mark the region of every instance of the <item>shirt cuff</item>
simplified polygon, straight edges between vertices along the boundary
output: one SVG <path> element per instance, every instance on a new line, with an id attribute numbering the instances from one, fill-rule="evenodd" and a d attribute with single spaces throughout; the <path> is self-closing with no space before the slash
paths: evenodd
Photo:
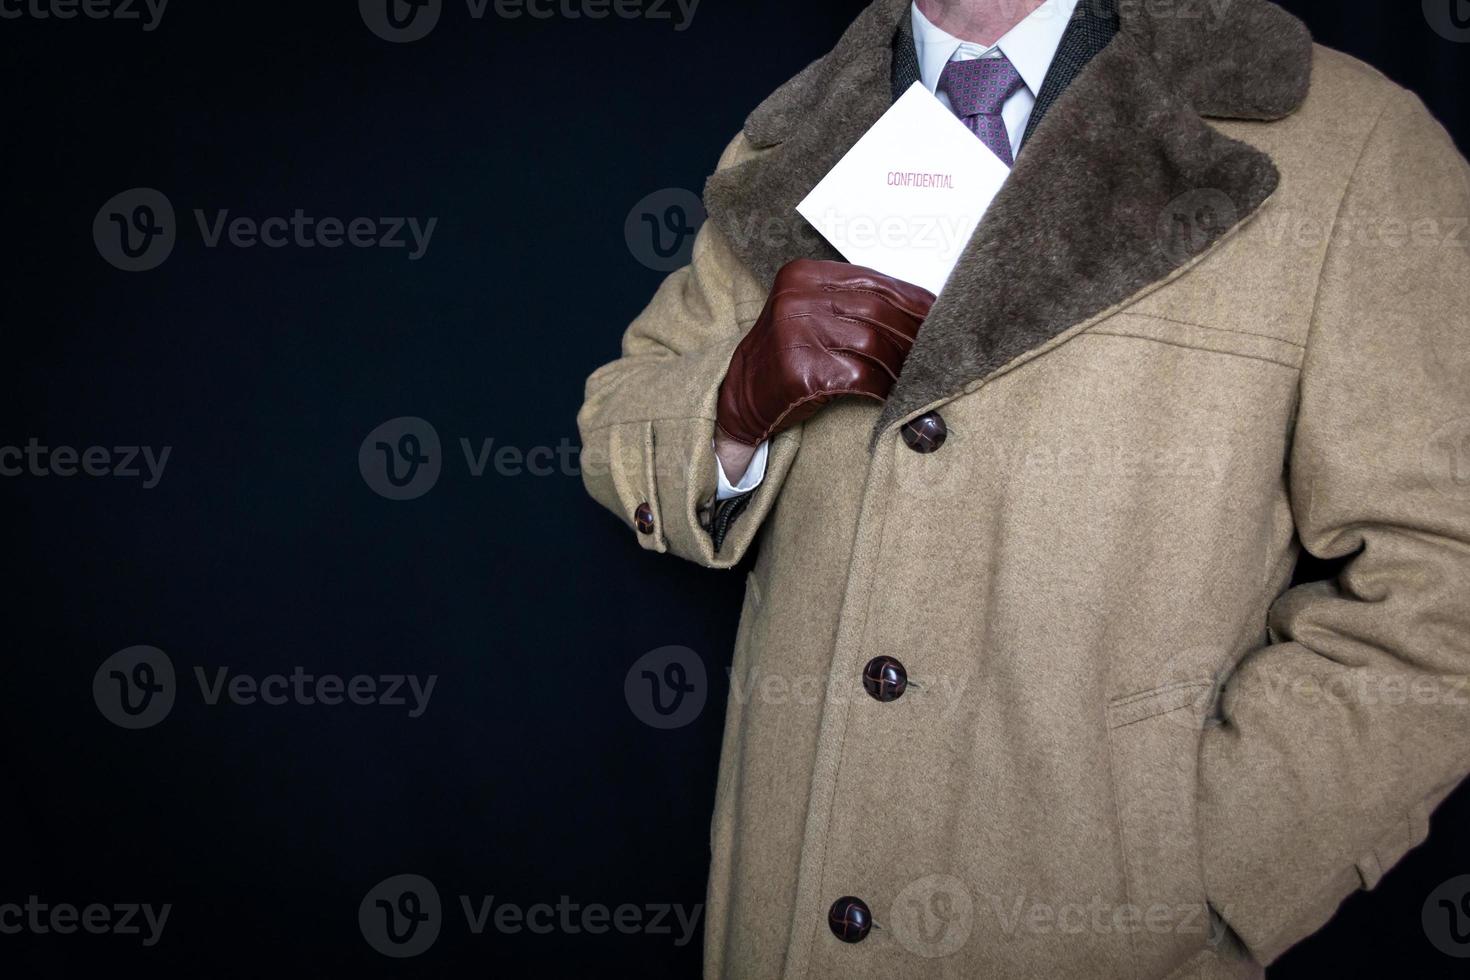
<path id="1" fill-rule="evenodd" d="M 737 483 L 732 485 L 729 481 L 722 465 L 716 456 L 717 476 L 717 488 L 716 499 L 726 500 L 754 490 L 763 481 L 766 469 L 769 444 L 768 440 L 759 444 L 745 472 Z"/>

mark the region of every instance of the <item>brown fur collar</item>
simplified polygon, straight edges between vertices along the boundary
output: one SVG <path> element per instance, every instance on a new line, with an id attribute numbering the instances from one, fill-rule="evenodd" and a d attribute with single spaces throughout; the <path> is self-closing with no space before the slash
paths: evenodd
<path id="1" fill-rule="evenodd" d="M 875 430 L 875 435 L 1165 277 L 1206 250 L 1259 207 L 1275 188 L 1279 175 L 1267 155 L 1214 131 L 1201 116 L 1270 120 L 1286 115 L 1302 103 L 1310 77 L 1311 40 L 1301 22 L 1266 0 L 1079 0 L 1083 4 L 1116 5 L 1120 30 L 1063 91 L 1034 130 L 928 318 Z M 760 105 L 745 123 L 745 138 L 764 153 L 710 177 L 705 197 L 710 217 L 753 273 L 768 285 L 781 265 L 798 257 L 839 257 L 793 208 L 891 104 L 892 39 L 910 0 L 875 0 L 854 22 L 830 54 L 809 66 Z"/>

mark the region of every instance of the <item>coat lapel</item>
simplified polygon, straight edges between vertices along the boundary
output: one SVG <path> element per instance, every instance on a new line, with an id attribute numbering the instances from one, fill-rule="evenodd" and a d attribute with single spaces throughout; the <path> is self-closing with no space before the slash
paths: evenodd
<path id="1" fill-rule="evenodd" d="M 1086 65 L 1109 44 L 1120 28 L 1114 0 L 1083 0 L 1076 7 L 1072 18 L 1058 44 L 1058 48 L 1038 93 L 1022 141 L 1023 148 L 1059 96 L 1067 89 Z"/>
<path id="2" fill-rule="evenodd" d="M 912 32 L 911 17 L 901 15 L 893 42 L 891 73 L 891 96 L 893 101 L 897 101 L 914 83 L 922 81 L 922 75 L 915 40 Z"/>
<path id="3" fill-rule="evenodd" d="M 1277 186 L 1278 172 L 1265 153 L 1219 134 L 1201 116 L 1274 119 L 1293 110 L 1304 97 L 1310 71 L 1310 39 L 1301 23 L 1266 0 L 1178 0 L 1155 19 L 1148 4 L 1126 3 L 1110 30 L 1111 6 L 1098 0 L 1084 0 L 1040 94 L 1026 144 L 927 319 L 874 430 L 874 437 L 924 407 L 949 397 L 1193 261 L 1255 212 Z M 783 264 L 799 257 L 839 257 L 795 212 L 794 207 L 889 106 L 906 60 L 894 38 L 906 24 L 910 0 L 877 0 L 857 19 L 833 51 L 772 95 L 746 122 L 746 139 L 764 152 L 709 179 L 705 203 L 714 222 L 752 272 L 767 286 Z"/>

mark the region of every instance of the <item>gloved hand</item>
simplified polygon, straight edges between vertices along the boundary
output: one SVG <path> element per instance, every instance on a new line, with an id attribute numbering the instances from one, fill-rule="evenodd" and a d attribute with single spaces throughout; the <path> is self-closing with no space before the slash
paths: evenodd
<path id="1" fill-rule="evenodd" d="M 866 268 L 845 263 L 804 259 L 791 262 L 779 270 L 763 312 L 736 348 L 719 391 L 716 448 L 727 439 L 751 449 L 777 433 L 808 419 L 837 396 L 855 395 L 881 401 L 886 398 L 936 297 L 926 290 Z"/>

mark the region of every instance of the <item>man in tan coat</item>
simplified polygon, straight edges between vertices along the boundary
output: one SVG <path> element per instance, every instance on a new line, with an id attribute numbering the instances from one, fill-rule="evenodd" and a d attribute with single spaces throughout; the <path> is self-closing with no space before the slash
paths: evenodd
<path id="1" fill-rule="evenodd" d="M 691 266 L 672 274 L 623 338 L 622 357 L 593 374 L 579 419 L 589 492 L 624 520 L 641 547 L 728 569 L 755 551 L 736 643 L 714 819 L 705 958 L 708 978 L 1251 978 L 1424 839 L 1430 812 L 1470 769 L 1470 240 L 1470 169 L 1416 99 L 1357 61 L 1312 43 L 1302 24 L 1266 0 L 1090 0 L 1020 4 L 1020 14 L 1067 11 L 1038 78 L 1034 42 L 1046 32 L 1027 19 L 994 44 L 961 15 L 997 1 L 875 0 L 830 51 L 759 105 L 718 163 Z M 841 261 L 793 208 L 913 81 L 943 95 L 944 79 L 1003 78 L 1004 100 L 964 119 L 1000 156 L 1009 141 L 1015 165 L 937 299 Z M 1337 563 L 1334 579 L 1289 587 L 1301 551 Z M 1005 57 L 976 77 L 951 62 Z M 963 115 L 961 83 L 945 101 Z"/>

